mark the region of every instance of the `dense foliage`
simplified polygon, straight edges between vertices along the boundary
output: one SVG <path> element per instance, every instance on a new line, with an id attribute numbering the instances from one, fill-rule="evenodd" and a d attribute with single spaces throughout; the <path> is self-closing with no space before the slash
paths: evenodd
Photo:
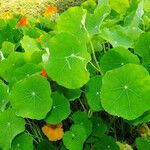
<path id="1" fill-rule="evenodd" d="M 29 17 L 8 13 L 0 20 L 0 149 L 5 150 L 48 150 L 52 149 L 69 150 L 120 150 L 130 150 L 134 149 L 143 150 L 150 150 L 150 131 L 149 127 L 150 117 L 150 16 L 150 0 L 87 0 L 79 6 L 71 7 L 61 14 L 56 6 L 49 6 L 44 13 L 36 18 Z"/>

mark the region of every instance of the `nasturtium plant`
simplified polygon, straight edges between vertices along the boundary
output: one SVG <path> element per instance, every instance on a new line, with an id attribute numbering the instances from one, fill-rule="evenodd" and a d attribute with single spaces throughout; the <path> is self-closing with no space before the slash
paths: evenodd
<path id="1" fill-rule="evenodd" d="M 76 124 L 72 126 L 69 131 L 65 132 L 63 139 L 64 144 L 67 149 L 71 150 L 75 150 L 79 149 L 77 150 L 82 150 L 84 142 L 85 142 L 87 136 L 86 133 L 85 128 L 81 125 L 77 124 L 76 126 Z"/>
<path id="2" fill-rule="evenodd" d="M 90 107 L 92 111 L 98 111 L 103 110 L 102 105 L 101 107 L 100 92 L 102 81 L 102 80 L 101 76 L 97 76 L 99 75 L 92 77 L 88 82 L 86 85 L 86 91 L 85 95 L 87 99 L 88 104 Z"/>
<path id="3" fill-rule="evenodd" d="M 60 123 L 60 122 L 68 117 L 70 113 L 70 107 L 69 100 L 67 99 L 61 94 L 57 92 L 52 93 L 52 97 L 51 95 L 53 101 L 53 105 L 51 110 L 47 115 L 45 119 L 46 122 L 48 123 L 55 124 Z"/>
<path id="4" fill-rule="evenodd" d="M 59 0 L 50 3 L 46 0 L 41 1 L 35 0 L 34 2 L 22 0 L 23 1 L 15 1 L 9 4 L 9 10 L 6 1 L 0 1 L 0 103 L 0 150 L 24 150 L 28 149 L 47 150 L 51 149 L 70 150 L 123 150 L 128 149 L 149 150 L 149 139 L 150 131 L 149 127 L 150 117 L 150 13 L 149 0 L 67 0 L 63 1 Z M 20 11 L 17 15 L 14 7 L 17 2 L 16 8 Z"/>
<path id="5" fill-rule="evenodd" d="M 12 142 L 11 146 L 11 150 L 21 150 L 19 149 L 24 150 L 28 149 L 29 150 L 33 150 L 34 149 L 33 144 L 33 138 L 26 133 L 22 133 L 18 135 L 17 135 Z"/>
<path id="6" fill-rule="evenodd" d="M 138 57 L 130 52 L 129 50 L 122 47 L 118 47 L 111 49 L 107 52 L 100 58 L 100 62 L 101 68 L 103 72 L 108 72 L 106 71 L 112 70 L 114 69 L 122 66 L 129 63 L 138 64 L 140 64 L 140 61 Z"/>
<path id="7" fill-rule="evenodd" d="M 8 95 L 9 90 L 8 86 L 6 84 L 5 85 L 1 79 L 0 81 L 0 111 L 4 111 L 8 102 L 9 102 L 9 93 Z"/>
<path id="8" fill-rule="evenodd" d="M 9 109 L 3 112 L 0 112 L 0 148 L 6 150 L 10 149 L 12 141 L 15 137 L 17 135 L 25 130 L 25 122 L 23 118 L 16 116 L 13 110 L 11 109 Z"/>
<path id="9" fill-rule="evenodd" d="M 30 77 L 20 81 L 15 84 L 14 85 L 11 90 L 10 93 L 10 101 L 12 105 L 12 107 L 15 111 L 17 115 L 22 117 L 40 120 L 41 119 L 45 118 L 46 114 L 50 111 L 52 106 L 51 91 L 50 86 L 48 82 L 44 77 L 38 75 L 34 75 Z"/>
<path id="10" fill-rule="evenodd" d="M 150 109 L 150 101 L 145 94 L 146 89 L 147 90 L 141 81 L 145 78 L 149 76 L 149 74 L 147 70 L 143 67 L 139 65 L 131 64 L 127 64 L 119 68 L 108 71 L 103 78 L 102 82 L 101 95 L 101 100 L 102 106 L 105 110 L 111 114 L 119 116 L 129 120 L 132 120 L 139 117 L 141 115 L 146 111 Z"/>
<path id="11" fill-rule="evenodd" d="M 88 52 L 81 46 L 76 37 L 72 35 L 65 32 L 58 34 L 52 38 L 49 44 L 50 54 L 48 61 L 45 63 L 45 67 L 48 74 L 48 76 L 49 76 L 59 84 L 67 88 L 74 89 L 82 87 L 89 79 L 89 73 L 86 68 L 87 64 L 90 60 L 90 56 Z"/>

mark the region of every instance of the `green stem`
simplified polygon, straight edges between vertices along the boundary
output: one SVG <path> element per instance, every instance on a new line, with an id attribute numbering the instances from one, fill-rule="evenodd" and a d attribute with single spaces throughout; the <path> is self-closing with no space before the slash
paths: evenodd
<path id="1" fill-rule="evenodd" d="M 100 67 L 96 57 L 94 47 L 90 37 L 89 33 L 84 25 L 85 32 L 86 30 L 87 35 L 91 48 L 93 56 L 93 58 L 97 66 L 96 68 L 98 68 L 98 70 L 102 76 L 103 74 L 103 73 Z"/>
<path id="2" fill-rule="evenodd" d="M 80 98 L 79 97 L 79 101 L 84 111 L 86 112 L 86 109 Z"/>

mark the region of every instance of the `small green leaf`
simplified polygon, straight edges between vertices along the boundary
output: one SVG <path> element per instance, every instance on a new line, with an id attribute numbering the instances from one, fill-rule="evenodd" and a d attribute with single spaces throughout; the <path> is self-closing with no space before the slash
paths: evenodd
<path id="1" fill-rule="evenodd" d="M 78 124 L 84 127 L 86 132 L 87 137 L 91 134 L 92 130 L 92 124 L 91 119 L 90 121 L 86 113 L 84 112 L 78 111 L 76 112 L 72 115 L 72 119 L 75 124 Z"/>
<path id="2" fill-rule="evenodd" d="M 47 115 L 45 119 L 45 121 L 49 123 L 54 124 L 60 123 L 60 122 L 68 117 L 70 113 L 70 105 L 68 100 L 61 94 L 57 92 L 53 92 L 55 93 L 52 93 L 53 104 L 52 109 Z"/>
<path id="3" fill-rule="evenodd" d="M 39 120 L 45 118 L 45 117 L 49 110 L 50 111 L 52 104 L 52 100 L 50 95 L 51 93 L 51 91 L 49 83 L 44 77 L 37 75 L 35 75 L 20 81 L 15 84 L 12 88 L 10 94 L 10 101 L 12 105 L 12 107 L 16 112 L 17 115 L 22 117 L 25 118 L 37 119 Z"/>
<path id="4" fill-rule="evenodd" d="M 92 118 L 93 126 L 92 136 L 96 137 L 101 138 L 107 130 L 107 126 L 101 118 L 97 117 L 94 117 Z"/>
<path id="5" fill-rule="evenodd" d="M 89 73 L 86 69 L 86 66 L 87 64 L 90 60 L 90 56 L 85 49 L 82 48 L 82 47 L 78 41 L 73 35 L 66 33 L 62 33 L 58 34 L 52 38 L 50 44 L 49 42 L 50 53 L 49 60 L 46 62 L 45 67 L 48 74 L 48 76 L 49 76 L 59 84 L 65 87 L 70 89 L 74 89 L 82 87 L 89 79 Z"/>
<path id="6" fill-rule="evenodd" d="M 103 72 L 107 72 L 108 71 L 122 66 L 129 63 L 138 64 L 140 64 L 139 58 L 135 55 L 130 52 L 129 50 L 122 47 L 117 47 L 115 48 L 114 48 L 106 52 L 100 59 L 100 65 Z"/>
<path id="7" fill-rule="evenodd" d="M 45 140 L 41 141 L 38 145 L 37 150 L 55 150 L 56 148 L 53 144 L 53 143 L 47 140 Z"/>
<path id="8" fill-rule="evenodd" d="M 70 131 L 65 132 L 63 139 L 63 142 L 66 148 L 70 150 L 81 150 L 83 149 L 83 145 L 86 139 L 86 132 L 83 126 L 81 125 L 72 125 L 72 128 L 71 126 Z"/>
<path id="9" fill-rule="evenodd" d="M 146 150 L 149 150 L 150 148 L 150 137 L 147 138 L 141 137 L 137 138 L 136 139 L 136 145 L 138 149 L 139 150 L 144 150 L 142 149 Z"/>
<path id="10" fill-rule="evenodd" d="M 100 96 L 100 92 L 101 88 L 102 80 L 101 76 L 95 76 L 91 78 L 86 85 L 86 91 L 85 95 L 87 99 L 87 101 L 90 107 L 93 111 L 99 111 L 103 109 L 101 105 Z"/>
<path id="11" fill-rule="evenodd" d="M 11 146 L 11 150 L 33 150 L 34 149 L 33 145 L 33 141 L 32 137 L 25 133 L 23 133 L 21 134 L 16 136 L 12 142 Z"/>
<path id="12" fill-rule="evenodd" d="M 10 149 L 12 140 L 14 139 L 14 137 L 25 130 L 25 122 L 23 118 L 17 117 L 13 111 L 9 109 L 10 110 L 3 111 L 5 112 L 0 112 L 0 148 L 3 148 L 1 149 L 6 150 Z"/>
<path id="13" fill-rule="evenodd" d="M 103 136 L 102 139 L 101 137 L 99 141 L 95 143 L 94 148 L 94 150 L 109 150 L 107 149 L 114 150 L 120 150 L 119 146 L 117 144 L 115 139 L 110 136 L 105 136 L 107 135 Z"/>
<path id="14" fill-rule="evenodd" d="M 139 117 L 140 116 L 146 111 L 150 109 L 149 93 L 150 87 L 148 83 L 143 82 L 144 78 L 148 78 L 149 74 L 147 70 L 143 67 L 139 65 L 131 64 L 127 64 L 119 68 L 109 71 L 105 74 L 102 81 L 101 98 L 102 107 L 109 113 L 113 115 L 118 115 L 116 116 L 122 117 L 129 120 L 132 120 Z"/>
<path id="15" fill-rule="evenodd" d="M 59 86 L 58 91 L 61 91 L 59 92 L 63 93 L 64 96 L 71 101 L 73 101 L 78 98 L 79 98 L 81 94 L 81 90 L 79 89 L 69 89 Z"/>

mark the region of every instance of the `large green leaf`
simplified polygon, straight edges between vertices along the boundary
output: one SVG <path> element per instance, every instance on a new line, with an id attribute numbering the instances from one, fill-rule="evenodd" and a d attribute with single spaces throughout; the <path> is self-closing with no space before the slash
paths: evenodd
<path id="1" fill-rule="evenodd" d="M 92 124 L 91 119 L 90 121 L 86 113 L 84 112 L 78 111 L 76 112 L 72 115 L 72 119 L 75 124 L 78 124 L 84 127 L 86 132 L 87 137 L 91 134 L 92 130 Z"/>
<path id="2" fill-rule="evenodd" d="M 66 148 L 70 150 L 82 150 L 83 148 L 84 141 L 86 140 L 86 132 L 83 126 L 81 125 L 73 125 L 70 129 L 70 131 L 65 132 L 63 139 L 63 142 Z"/>
<path id="3" fill-rule="evenodd" d="M 103 72 L 108 72 L 106 71 L 111 70 L 122 66 L 128 63 L 139 64 L 140 62 L 138 57 L 130 52 L 129 50 L 122 47 L 117 47 L 115 48 L 114 48 L 106 52 L 100 59 L 100 65 Z"/>
<path id="4" fill-rule="evenodd" d="M 7 110 L 3 112 L 0 112 L 0 148 L 3 150 L 9 150 L 11 146 L 11 143 L 14 137 L 25 130 L 25 123 L 24 119 L 16 116 L 14 112 L 15 111 L 9 110 Z"/>
<path id="5" fill-rule="evenodd" d="M 87 101 L 90 107 L 93 111 L 98 111 L 102 110 L 102 108 L 100 98 L 100 93 L 102 81 L 102 78 L 99 76 L 95 76 L 91 78 L 86 85 L 86 91 L 85 95 L 87 99 Z"/>
<path id="6" fill-rule="evenodd" d="M 14 85 L 11 90 L 10 95 L 10 99 L 12 106 L 12 107 L 16 112 L 17 115 L 25 118 L 38 119 L 43 119 L 51 108 L 52 104 L 52 100 L 50 95 L 51 93 L 51 91 L 49 83 L 44 77 L 37 75 L 35 75 L 20 81 L 15 84 Z"/>
<path id="7" fill-rule="evenodd" d="M 82 87 L 89 79 L 89 74 L 86 68 L 87 63 L 90 61 L 90 56 L 85 49 L 82 49 L 82 47 L 76 38 L 70 34 L 66 33 L 60 33 L 52 38 L 49 44 L 50 52 L 49 60 L 46 62 L 45 67 L 47 72 L 49 76 L 59 84 L 67 88 L 73 89 Z"/>
<path id="8" fill-rule="evenodd" d="M 33 146 L 33 141 L 32 137 L 25 133 L 23 133 L 15 137 L 13 141 L 12 142 L 11 146 L 11 150 L 33 150 L 34 149 Z"/>
<path id="9" fill-rule="evenodd" d="M 8 91 L 9 89 L 7 85 L 5 85 L 0 79 L 0 111 L 4 111 L 7 103 L 9 102 L 9 96 L 8 92 L 10 91 Z"/>
<path id="10" fill-rule="evenodd" d="M 116 115 L 124 118 L 130 120 L 137 118 L 143 114 L 146 111 L 150 109 L 150 103 L 149 96 L 150 87 L 149 82 L 143 82 L 144 78 L 148 78 L 148 80 L 150 80 L 148 71 L 143 67 L 139 65 L 131 64 L 127 64 L 117 69 L 112 70 L 107 72 L 103 78 L 102 82 L 101 97 L 101 102 L 104 109 L 109 113 L 113 115 Z"/>
<path id="11" fill-rule="evenodd" d="M 68 117 L 70 113 L 70 107 L 69 100 L 68 100 L 61 94 L 57 92 L 53 92 L 55 93 L 52 93 L 53 105 L 52 109 L 48 114 L 45 119 L 45 121 L 49 123 L 54 124 L 60 123 L 60 122 Z"/>
<path id="12" fill-rule="evenodd" d="M 146 32 L 146 33 L 141 34 L 135 46 L 135 52 L 140 55 L 143 59 L 143 64 L 148 70 L 149 72 L 150 70 L 150 32 Z"/>

